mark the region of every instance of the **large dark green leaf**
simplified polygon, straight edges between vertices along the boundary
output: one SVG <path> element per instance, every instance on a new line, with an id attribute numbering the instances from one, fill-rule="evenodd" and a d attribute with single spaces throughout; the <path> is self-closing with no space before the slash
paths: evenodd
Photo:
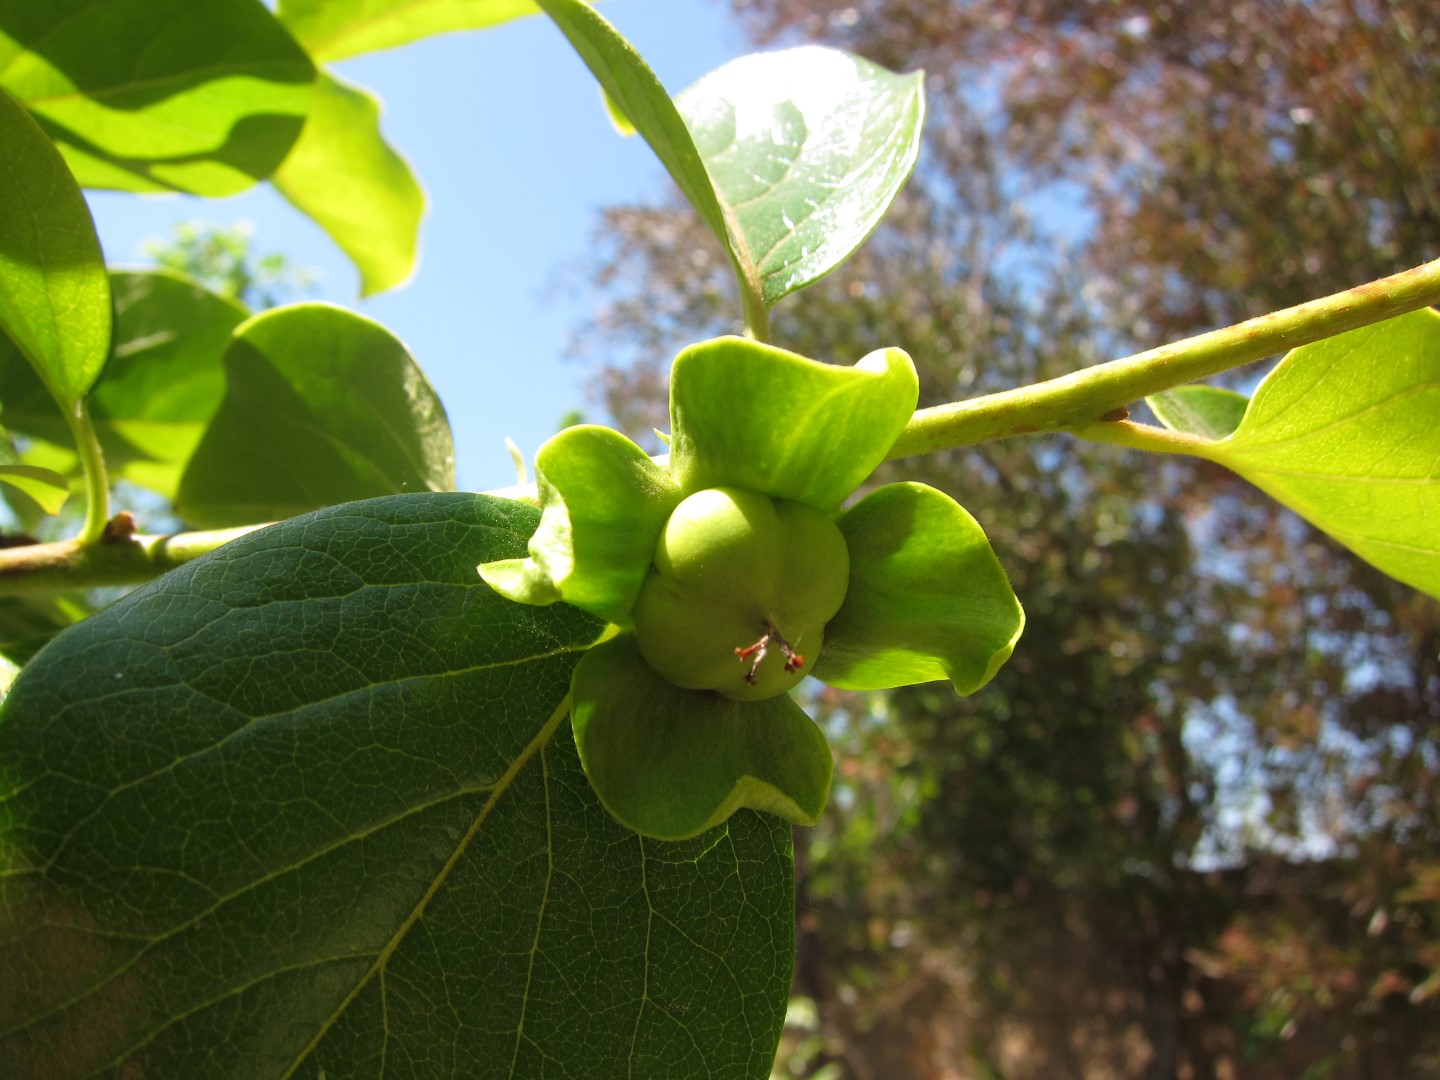
<path id="1" fill-rule="evenodd" d="M 504 601 L 477 578 L 477 562 L 520 556 L 539 513 L 516 503 L 454 494 L 407 496 L 333 508 L 253 534 L 154 582 L 60 636 L 24 670 L 0 713 L 0 1052 L 7 1080 L 112 1075 L 262 1079 L 282 1076 L 513 1077 L 767 1076 L 782 1020 L 794 951 L 789 829 L 749 811 L 689 842 L 655 843 L 622 829 L 596 802 L 580 770 L 564 716 L 571 669 L 603 625 L 565 605 L 539 609 Z"/>
<path id="2" fill-rule="evenodd" d="M 0 0 L 0 81 L 41 120 L 83 185 L 139 191 L 177 190 L 213 196 L 235 193 L 274 173 L 301 131 L 315 73 L 309 58 L 261 2 L 249 0 Z"/>
<path id="3" fill-rule="evenodd" d="M 316 60 L 332 61 L 367 52 L 396 47 L 428 36 L 455 31 L 481 29 L 539 11 L 533 0 L 280 0 L 279 17 Z"/>
<path id="4" fill-rule="evenodd" d="M 195 525 L 222 527 L 283 518 L 323 506 L 379 495 L 453 488 L 453 442 L 442 404 L 405 347 L 381 325 L 340 307 L 311 302 L 274 309 L 252 318 L 238 329 L 224 356 L 227 393 L 180 480 L 176 511 Z"/>
<path id="5" fill-rule="evenodd" d="M 350 258 L 361 274 L 363 296 L 397 287 L 412 274 L 417 256 L 419 229 L 425 206 L 424 194 L 406 162 L 385 142 L 379 127 L 380 106 L 375 96 L 325 73 L 317 81 L 309 119 L 299 142 L 272 179 L 279 193 L 323 227 Z"/>
<path id="6" fill-rule="evenodd" d="M 86 393 L 104 364 L 111 336 L 111 304 L 103 259 L 91 216 L 78 187 L 52 143 L 13 98 L 0 89 L 0 245 L 0 341 L 8 334 L 56 400 L 72 406 Z"/>
<path id="7" fill-rule="evenodd" d="M 209 292 L 192 280 L 167 270 L 113 272 L 110 281 L 115 303 L 115 340 L 112 354 L 90 396 L 91 415 L 111 473 L 173 499 L 181 471 L 225 394 L 221 357 L 233 331 L 249 314 L 242 305 Z M 0 416 L 17 432 L 73 450 L 73 442 L 62 414 L 18 355 L 0 340 Z M 26 457 L 36 458 L 48 448 L 36 447 Z"/>
<path id="8" fill-rule="evenodd" d="M 718 193 L 742 239 L 767 305 L 819 278 L 843 261 L 874 229 L 908 177 L 918 156 L 924 113 L 923 74 L 898 75 L 865 60 L 834 49 L 812 46 L 742 57 L 714 71 L 676 97 L 675 104 L 686 121 Z"/>

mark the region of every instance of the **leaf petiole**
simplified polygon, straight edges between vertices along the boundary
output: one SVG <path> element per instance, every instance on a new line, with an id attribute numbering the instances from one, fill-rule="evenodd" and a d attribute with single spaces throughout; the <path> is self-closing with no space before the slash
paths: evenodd
<path id="1" fill-rule="evenodd" d="M 1101 417 L 1145 397 L 1295 348 L 1440 302 L 1440 259 L 1426 264 L 1355 288 L 1030 386 L 917 411 L 889 453 L 890 459 L 955 448 L 1016 435 L 1091 429 Z"/>
<path id="2" fill-rule="evenodd" d="M 84 479 L 86 510 L 84 526 L 76 541 L 82 547 L 96 544 L 101 540 L 110 517 L 109 482 L 103 451 L 89 413 L 87 401 L 82 397 L 65 413 L 81 462 Z"/>
<path id="3" fill-rule="evenodd" d="M 1189 455 L 1210 458 L 1206 448 L 1214 444 L 1212 440 L 1184 432 L 1170 430 L 1153 425 L 1137 423 L 1129 420 L 1101 421 L 1069 430 L 1071 434 L 1082 439 L 1151 452 Z"/>

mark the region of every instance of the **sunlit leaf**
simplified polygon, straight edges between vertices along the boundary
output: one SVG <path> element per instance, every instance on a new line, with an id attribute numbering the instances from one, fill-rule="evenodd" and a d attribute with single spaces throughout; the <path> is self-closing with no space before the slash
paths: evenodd
<path id="1" fill-rule="evenodd" d="M 853 252 L 877 225 L 910 174 L 918 155 L 924 114 L 923 73 L 897 75 L 863 59 L 832 49 L 812 46 L 742 57 L 707 75 L 675 98 L 721 199 L 736 224 L 767 305 L 820 278 Z"/>
<path id="2" fill-rule="evenodd" d="M 1211 439 L 1222 439 L 1232 434 L 1244 416 L 1249 399 L 1237 392 L 1224 388 L 1199 385 L 1191 385 L 1169 390 L 1146 398 L 1147 404 L 1166 428 Z"/>
<path id="3" fill-rule="evenodd" d="M 251 0 L 0 0 L 0 82 L 30 109 L 58 144 L 82 186 L 144 191 L 175 190 L 213 196 L 237 193 L 274 172 L 301 132 L 315 71 L 307 56 L 263 4 Z"/>
<path id="4" fill-rule="evenodd" d="M 453 441 L 442 404 L 405 347 L 379 324 L 331 304 L 309 303 L 278 308 L 258 315 L 238 328 L 224 356 L 226 395 L 180 479 L 175 509 L 187 521 L 212 528 L 290 517 L 318 507 L 385 494 L 453 489 Z"/>
<path id="5" fill-rule="evenodd" d="M 1228 466 L 1389 575 L 1440 598 L 1440 374 L 1440 312 L 1423 310 L 1293 350 L 1259 386 L 1238 428 L 1227 439 L 1198 446 L 1195 453 Z"/>
<path id="6" fill-rule="evenodd" d="M 606 114 L 617 134 L 624 138 L 630 138 L 637 134 L 635 127 L 602 86 L 600 93 L 602 104 Z"/>
<path id="7" fill-rule="evenodd" d="M 317 60 L 332 61 L 367 52 L 391 48 L 436 34 L 486 28 L 515 18 L 538 13 L 538 6 L 531 0 L 279 0 L 279 18 Z"/>
<path id="8" fill-rule="evenodd" d="M 308 121 L 296 146 L 272 179 L 279 193 L 323 227 L 360 271 L 363 296 L 400 286 L 414 271 L 417 255 L 419 226 L 425 209 L 424 194 L 406 162 L 384 140 L 379 127 L 380 103 L 370 94 L 323 72 L 317 81 Z"/>
<path id="9" fill-rule="evenodd" d="M 565 605 L 538 609 L 503 600 L 475 575 L 476 563 L 520 555 L 539 512 L 515 502 L 450 494 L 404 496 L 329 509 L 252 534 L 151 583 L 56 638 L 21 674 L 0 712 L 0 1044 L 7 1080 L 114 1074 L 162 1077 L 309 1077 L 394 1076 L 768 1076 L 783 1018 L 793 962 L 794 893 L 789 829 L 776 818 L 745 812 L 690 842 L 648 841 L 618 825 L 598 803 L 580 769 L 566 716 L 571 671 L 604 624 Z"/>
<path id="10" fill-rule="evenodd" d="M 0 483 L 6 484 L 28 496 L 45 514 L 56 515 L 67 500 L 70 492 L 67 477 L 53 470 L 24 463 L 15 449 L 8 432 L 0 430 Z"/>
<path id="11" fill-rule="evenodd" d="M 70 492 L 68 480 L 65 476 L 51 470 L 23 463 L 9 446 L 0 446 L 0 483 L 5 483 L 25 493 L 47 514 L 57 514 L 67 500 Z"/>
<path id="12" fill-rule="evenodd" d="M 77 402 L 91 386 L 104 363 L 110 345 L 111 301 L 102 254 L 89 210 L 76 183 L 51 141 L 14 99 L 0 89 L 0 179 L 4 179 L 0 203 L 0 326 L 23 354 L 55 400 L 68 407 Z"/>
<path id="13" fill-rule="evenodd" d="M 595 76 L 613 108 L 618 110 L 651 148 L 696 211 L 728 252 L 734 253 L 724 215 L 709 176 L 685 122 L 666 90 L 633 46 L 584 0 L 536 0 L 537 5 L 554 21 Z"/>
<path id="14" fill-rule="evenodd" d="M 114 271 L 110 278 L 115 304 L 115 341 L 112 354 L 90 396 L 91 415 L 111 473 L 172 498 L 182 469 L 223 398 L 225 386 L 220 359 L 233 331 L 249 314 L 242 305 L 211 293 L 190 279 L 170 271 Z M 60 411 L 17 354 L 0 341 L 0 415 L 13 430 L 73 450 L 73 441 Z M 24 459 L 33 465 L 46 453 L 43 447 L 32 447 Z M 72 458 L 67 468 L 79 466 Z"/>

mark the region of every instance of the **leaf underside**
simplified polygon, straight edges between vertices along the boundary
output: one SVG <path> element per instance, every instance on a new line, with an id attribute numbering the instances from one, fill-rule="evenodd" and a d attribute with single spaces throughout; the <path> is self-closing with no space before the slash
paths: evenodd
<path id="1" fill-rule="evenodd" d="M 70 407 L 88 391 L 104 364 L 111 336 L 111 300 L 100 244 L 81 192 L 55 147 L 19 103 L 0 88 L 0 273 L 0 344 L 12 340 L 56 401 Z"/>
<path id="2" fill-rule="evenodd" d="M 277 191 L 330 234 L 360 272 L 363 297 L 402 285 L 414 271 L 418 253 L 418 234 L 425 207 L 424 193 L 406 162 L 386 142 L 380 130 L 380 103 L 372 94 L 323 72 L 316 82 L 310 115 L 300 139 L 272 179 Z"/>
<path id="3" fill-rule="evenodd" d="M 616 824 L 591 795 L 563 717 L 572 665 L 602 630 L 600 622 L 562 604 L 540 610 L 504 601 L 478 580 L 477 562 L 520 555 L 538 514 L 531 508 L 482 496 L 430 493 L 334 507 L 251 535 L 163 577 L 59 636 L 25 669 L 0 713 L 0 1055 L 12 1080 L 113 1073 L 160 1076 L 767 1076 L 784 1014 L 794 947 L 789 830 L 775 819 L 746 812 L 690 842 L 645 841 Z"/>
<path id="4" fill-rule="evenodd" d="M 1294 350 L 1260 383 L 1240 424 L 1229 438 L 1203 447 L 1200 454 L 1229 467 L 1394 578 L 1440 599 L 1440 423 L 1440 312 L 1424 309 Z"/>
<path id="5" fill-rule="evenodd" d="M 138 191 L 181 191 L 213 197 L 234 194 L 273 174 L 301 132 L 316 71 L 308 57 L 264 5 L 245 0 L 95 0 L 0 0 L 0 82 L 28 106 L 58 145 L 82 186 Z"/>
<path id="6" fill-rule="evenodd" d="M 1146 398 L 1147 403 L 1165 428 L 1212 439 L 1223 439 L 1234 431 L 1242 419 L 1249 401 L 1244 395 L 1227 388 L 1198 385 L 1177 387 Z"/>
<path id="7" fill-rule="evenodd" d="M 483 29 L 518 17 L 536 14 L 539 9 L 529 0 L 279 0 L 278 17 L 317 60 L 331 61 L 399 46 L 430 36 L 458 31 Z"/>

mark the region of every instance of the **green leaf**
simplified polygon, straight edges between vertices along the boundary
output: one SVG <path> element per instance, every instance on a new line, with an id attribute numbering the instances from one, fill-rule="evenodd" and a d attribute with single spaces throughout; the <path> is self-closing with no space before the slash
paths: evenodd
<path id="1" fill-rule="evenodd" d="M 333 61 L 363 53 L 391 48 L 437 34 L 487 28 L 515 18 L 539 13 L 537 5 L 529 0 L 280 0 L 278 16 L 316 60 Z"/>
<path id="2" fill-rule="evenodd" d="M 77 184 L 51 142 L 14 99 L 0 89 L 0 172 L 4 193 L 0 200 L 0 326 L 13 340 L 57 401 L 67 408 L 77 403 L 91 386 L 105 362 L 111 336 L 111 303 L 102 254 L 89 211 Z"/>
<path id="3" fill-rule="evenodd" d="M 12 1078 L 69 1077 L 109 1072 L 160 1077 L 241 1076 L 386 1076 L 767 1076 L 779 1036 L 793 963 L 793 882 L 789 830 L 773 817 L 744 813 L 690 843 L 647 841 L 612 821 L 584 781 L 563 716 L 573 664 L 604 627 L 571 607 L 529 608 L 500 599 L 473 572 L 478 562 L 519 555 L 538 514 L 520 503 L 450 494 L 405 496 L 335 508 L 249 535 L 138 590 L 60 636 L 22 672 L 0 713 L 0 1052 Z"/>
<path id="4" fill-rule="evenodd" d="M 838 50 L 811 46 L 742 57 L 712 72 L 677 96 L 675 103 L 688 126 L 723 205 L 727 206 L 742 238 L 767 306 L 825 275 L 855 250 L 876 226 L 912 171 L 919 152 L 924 114 L 923 72 L 899 76 L 863 59 Z"/>
<path id="5" fill-rule="evenodd" d="M 917 483 L 894 483 L 877 489 L 843 514 L 838 523 L 850 549 L 851 575 L 845 602 L 825 630 L 825 647 L 813 671 L 816 678 L 842 689 L 872 690 L 948 678 L 961 695 L 973 693 L 987 683 L 1009 657 L 1024 627 L 1024 613 L 980 525 L 960 506 L 939 490 Z"/>
<path id="6" fill-rule="evenodd" d="M 685 122 L 657 77 L 630 43 L 584 0 L 536 0 L 536 4 L 553 20 L 594 75 L 610 101 L 645 140 L 702 219 L 736 263 L 736 273 L 745 281 L 743 264 L 730 237 L 725 218 L 709 176 Z"/>
<path id="7" fill-rule="evenodd" d="M 1239 427 L 1227 439 L 1198 447 L 1193 452 L 1229 467 L 1390 576 L 1440 598 L 1440 368 L 1440 312 L 1424 309 L 1293 350 L 1259 385 Z"/>
<path id="8" fill-rule="evenodd" d="M 582 425 L 565 429 L 547 441 L 537 453 L 536 466 L 543 509 L 540 525 L 529 544 L 529 558 L 489 564 L 480 568 L 481 576 L 502 594 L 524 603 L 541 604 L 564 600 L 614 623 L 625 624 L 649 569 L 661 528 L 681 496 L 666 470 L 653 463 L 642 449 L 619 433 L 605 427 Z"/>
<path id="9" fill-rule="evenodd" d="M 22 463 L 9 446 L 0 447 L 0 482 L 6 483 L 29 496 L 47 514 L 57 514 L 69 497 L 69 483 L 65 476 L 51 470 Z"/>
<path id="10" fill-rule="evenodd" d="M 36 503 L 45 514 L 53 515 L 58 513 L 70 495 L 69 482 L 65 476 L 53 470 L 25 463 L 17 453 L 8 432 L 0 428 L 0 481 L 25 494 Z M 3 350 L 3 339 L 0 339 L 0 350 Z"/>
<path id="11" fill-rule="evenodd" d="M 233 194 L 274 173 L 301 132 L 315 73 L 312 62 L 264 6 L 252 0 L 0 0 L 0 82 L 25 104 L 57 142 L 82 185 L 138 191 L 174 190 L 213 196 Z"/>
<path id="12" fill-rule="evenodd" d="M 601 87 L 600 92 L 602 104 L 608 119 L 618 135 L 623 138 L 630 138 L 637 134 L 635 127 L 606 91 Z"/>
<path id="13" fill-rule="evenodd" d="M 113 355 L 91 397 L 92 415 L 109 461 L 118 475 L 173 499 L 182 470 L 223 399 L 225 384 L 221 358 L 233 332 L 250 314 L 242 304 L 210 292 L 193 280 L 168 270 L 115 272 L 111 279 L 116 305 L 116 342 Z"/>
<path id="14" fill-rule="evenodd" d="M 1244 415 L 1249 400 L 1243 395 L 1229 389 L 1200 385 L 1181 387 L 1148 397 L 1146 402 L 1159 420 L 1168 429 L 1212 439 L 1223 439 L 1234 431 Z"/>
<path id="15" fill-rule="evenodd" d="M 572 686 L 574 732 L 581 760 L 601 802 L 619 820 L 642 834 L 663 839 L 685 839 L 710 829 L 744 807 L 766 811 L 796 824 L 814 825 L 827 799 L 832 765 L 830 751 L 823 733 L 787 695 L 743 703 L 711 692 L 682 689 L 660 677 L 644 661 L 628 633 L 593 647 L 577 665 Z"/>
<path id="16" fill-rule="evenodd" d="M 379 128 L 380 104 L 374 96 L 323 72 L 316 84 L 308 120 L 298 143 L 272 179 L 277 190 L 290 202 L 322 226 L 360 270 L 363 295 L 368 296 L 401 285 L 413 273 L 417 255 L 419 226 L 426 206 L 424 194 L 406 162 L 384 141 Z"/>
<path id="17" fill-rule="evenodd" d="M 442 404 L 405 347 L 379 324 L 341 308 L 315 302 L 272 309 L 239 326 L 224 356 L 227 393 L 180 479 L 175 510 L 187 521 L 206 527 L 223 527 L 287 517 L 326 505 L 385 494 L 453 489 L 453 442 Z"/>
<path id="18" fill-rule="evenodd" d="M 0 655 L 19 666 L 25 664 L 60 631 L 92 614 L 94 609 L 82 593 L 57 595 L 28 595 L 0 596 Z M 4 841 L 0 838 L 0 852 L 4 851 Z M 5 812 L 0 807 L 0 822 Z"/>
<path id="19" fill-rule="evenodd" d="M 221 357 L 233 330 L 249 315 L 245 307 L 208 291 L 193 280 L 170 271 L 113 271 L 109 280 L 115 303 L 115 344 L 110 358 L 90 396 L 91 415 L 111 474 L 173 498 L 181 472 L 225 394 Z M 74 444 L 62 414 L 19 356 L 0 342 L 0 402 L 5 422 L 16 431 L 73 451 Z"/>
<path id="20" fill-rule="evenodd" d="M 878 350 L 849 368 L 825 364 L 746 339 L 730 336 L 688 347 L 676 358 L 671 377 L 672 468 L 685 494 L 709 487 L 735 486 L 801 502 L 830 513 L 882 462 L 913 413 L 918 400 L 918 380 L 912 360 L 899 349 Z"/>

